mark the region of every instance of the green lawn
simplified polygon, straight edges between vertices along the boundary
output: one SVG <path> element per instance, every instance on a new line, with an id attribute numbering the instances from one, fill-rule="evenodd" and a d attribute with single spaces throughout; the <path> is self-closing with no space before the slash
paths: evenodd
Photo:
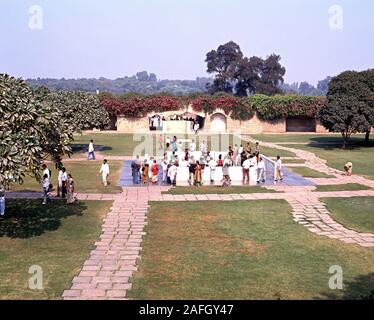
<path id="1" fill-rule="evenodd" d="M 135 148 L 141 143 L 145 143 L 147 140 L 147 145 L 152 145 L 147 149 L 147 154 L 156 154 L 158 146 L 158 141 L 159 135 L 145 134 L 141 141 L 134 141 L 133 134 L 107 133 L 89 133 L 82 135 L 76 135 L 74 143 L 72 145 L 74 152 L 74 157 L 87 157 L 87 149 L 90 139 L 93 139 L 96 147 L 96 150 L 105 155 L 118 156 L 132 156 L 136 153 L 137 154 L 144 155 L 146 152 L 134 152 Z M 201 142 L 205 141 L 208 147 L 208 150 L 227 151 L 230 145 L 233 147 L 241 144 L 246 145 L 245 141 L 231 134 L 201 134 L 197 135 L 175 134 L 170 134 L 165 135 L 170 138 L 176 135 L 179 140 L 184 139 L 195 140 L 198 149 Z M 292 157 L 296 154 L 285 151 L 280 151 L 276 149 L 262 147 L 261 150 L 263 154 L 272 157 L 279 155 L 283 157 Z M 182 144 L 184 148 L 188 148 L 190 143 L 188 142 L 183 142 Z M 253 150 L 255 146 L 252 144 Z M 159 154 L 162 155 L 163 151 Z"/>
<path id="2" fill-rule="evenodd" d="M 327 160 L 327 164 L 331 167 L 342 170 L 345 163 L 349 161 L 353 162 L 353 173 L 365 176 L 374 180 L 374 159 L 373 155 L 374 147 L 373 139 L 371 139 L 371 143 L 368 147 L 363 144 L 364 138 L 364 134 L 359 134 L 352 136 L 350 146 L 344 150 L 341 148 L 342 142 L 341 134 L 332 134 L 326 135 L 314 134 L 282 134 L 280 135 L 252 135 L 250 136 L 261 141 L 272 142 L 283 142 L 282 145 L 292 148 L 300 149 L 312 152 L 321 158 Z M 287 142 L 309 143 L 306 145 L 299 144 L 295 145 L 287 145 Z"/>
<path id="3" fill-rule="evenodd" d="M 77 162 L 64 162 L 68 173 L 71 173 L 75 181 L 75 192 L 96 193 L 119 193 L 123 190 L 117 186 L 123 165 L 123 161 L 112 161 L 108 162 L 110 166 L 111 173 L 108 179 L 112 183 L 106 187 L 103 186 L 101 182 L 101 176 L 99 172 L 102 162 L 103 161 L 81 161 Z M 14 191 L 40 191 L 41 189 L 40 185 L 35 178 L 26 177 L 24 185 L 14 185 L 11 190 Z M 58 173 L 55 169 L 53 163 L 48 165 L 52 172 L 52 184 L 56 190 Z"/>
<path id="4" fill-rule="evenodd" d="M 111 202 L 105 201 L 85 201 L 69 206 L 60 201 L 56 201 L 43 207 L 40 200 L 7 200 L 6 218 L 0 221 L 0 263 L 1 267 L 0 280 L 0 299 L 61 299 L 62 291 L 70 288 L 72 279 L 78 273 L 100 235 L 102 220 L 111 207 Z M 33 275 L 28 273 L 29 268 L 35 264 L 43 268 L 43 290 L 31 290 L 28 286 L 28 280 Z"/>
<path id="5" fill-rule="evenodd" d="M 203 186 L 199 187 L 191 186 L 181 186 L 173 188 L 166 192 L 162 192 L 165 194 L 171 194 L 175 195 L 186 194 L 235 194 L 258 193 L 271 193 L 276 191 L 259 186 L 233 186 L 226 188 L 221 187 L 217 186 Z"/>
<path id="6" fill-rule="evenodd" d="M 216 201 L 175 202 L 152 202 L 150 209 L 139 269 L 133 277 L 133 289 L 129 291 L 129 297 L 135 299 L 299 299 L 355 297 L 366 294 L 373 289 L 374 251 L 370 249 L 348 244 L 311 233 L 304 227 L 293 222 L 291 218 L 291 207 L 283 200 L 268 200 L 266 201 L 244 201 L 228 202 Z M 328 282 L 331 275 L 327 272 L 332 265 L 339 265 L 343 268 L 345 289 L 333 291 L 329 289 Z"/>
<path id="7" fill-rule="evenodd" d="M 372 145 L 368 147 L 357 145 L 353 146 L 344 150 L 338 145 L 317 145 L 313 146 L 303 145 L 284 145 L 293 148 L 301 149 L 315 153 L 319 157 L 326 160 L 328 165 L 339 170 L 343 171 L 343 165 L 349 161 L 353 163 L 353 174 L 357 174 L 365 176 L 369 178 L 374 179 L 374 144 L 370 144 Z"/>
<path id="8" fill-rule="evenodd" d="M 299 159 L 283 159 L 283 162 L 285 165 L 290 164 L 304 164 L 305 162 L 305 160 Z"/>
<path id="9" fill-rule="evenodd" d="M 76 156 L 80 156 L 87 157 L 87 148 L 90 141 L 93 138 L 96 150 L 105 155 L 116 156 L 133 156 L 135 147 L 142 141 L 134 141 L 134 137 L 133 134 L 109 133 L 86 133 L 83 135 L 76 135 L 74 141 L 72 145 L 75 155 Z M 147 135 L 150 142 L 153 142 L 155 138 L 151 135 Z M 145 139 L 143 137 L 143 142 Z"/>
<path id="10" fill-rule="evenodd" d="M 363 185 L 355 183 L 347 183 L 349 184 L 330 185 L 317 185 L 315 191 L 325 192 L 340 191 L 350 191 L 363 190 L 367 190 L 371 189 L 370 187 Z"/>
<path id="11" fill-rule="evenodd" d="M 341 145 L 342 141 L 341 134 L 298 134 L 288 133 L 286 134 L 272 134 L 250 135 L 251 137 L 260 141 L 275 143 L 281 142 L 285 143 L 289 142 L 296 143 L 335 143 Z M 364 138 L 364 134 L 357 134 L 353 135 L 351 141 L 354 142 L 362 142 Z"/>
<path id="12" fill-rule="evenodd" d="M 322 172 L 320 172 L 316 170 L 311 169 L 308 167 L 288 167 L 289 170 L 304 177 L 313 178 L 334 178 L 334 176 L 328 175 Z"/>
<path id="13" fill-rule="evenodd" d="M 355 231 L 374 233 L 374 197 L 353 197 L 351 198 L 323 198 L 322 201 L 326 203 L 328 209 L 335 220 L 350 229 L 357 230 Z"/>

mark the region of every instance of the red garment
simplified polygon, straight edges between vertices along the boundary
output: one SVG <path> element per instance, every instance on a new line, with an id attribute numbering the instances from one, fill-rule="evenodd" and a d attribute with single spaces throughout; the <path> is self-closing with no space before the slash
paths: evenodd
<path id="1" fill-rule="evenodd" d="M 159 168 L 157 164 L 155 164 L 154 166 L 153 164 L 152 171 L 153 175 L 156 176 L 158 175 L 159 169 Z"/>
<path id="2" fill-rule="evenodd" d="M 217 166 L 223 166 L 223 160 L 222 159 L 218 159 L 217 164 Z"/>

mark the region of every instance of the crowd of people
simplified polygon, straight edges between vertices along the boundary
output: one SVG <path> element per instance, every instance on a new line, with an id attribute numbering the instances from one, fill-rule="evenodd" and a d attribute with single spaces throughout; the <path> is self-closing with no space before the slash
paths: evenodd
<path id="1" fill-rule="evenodd" d="M 260 146 L 257 142 L 253 150 L 249 142 L 245 146 L 241 145 L 229 146 L 226 155 L 219 154 L 217 159 L 212 156 L 204 139 L 200 144 L 198 149 L 195 140 L 192 140 L 188 148 L 184 149 L 184 156 L 180 159 L 178 156 L 181 145 L 175 135 L 174 138 L 166 137 L 166 151 L 162 159 L 158 162 L 156 158 L 146 156 L 142 162 L 138 156 L 132 161 L 131 166 L 132 179 L 134 184 L 158 184 L 160 178 L 163 184 L 176 185 L 178 167 L 188 167 L 189 172 L 188 183 L 191 185 L 201 186 L 203 183 L 203 175 L 205 168 L 210 168 L 210 181 L 212 184 L 215 180 L 216 167 L 222 167 L 222 172 L 223 178 L 221 182 L 222 186 L 231 186 L 230 167 L 242 167 L 243 173 L 243 184 L 249 184 L 251 179 L 250 175 L 252 166 L 256 169 L 256 178 L 257 183 L 264 183 L 266 179 L 266 168 L 264 160 L 260 155 Z M 282 161 L 278 155 L 275 166 L 276 168 L 275 180 L 282 180 Z M 195 151 L 200 151 L 201 155 L 199 159 L 195 159 L 194 154 Z"/>

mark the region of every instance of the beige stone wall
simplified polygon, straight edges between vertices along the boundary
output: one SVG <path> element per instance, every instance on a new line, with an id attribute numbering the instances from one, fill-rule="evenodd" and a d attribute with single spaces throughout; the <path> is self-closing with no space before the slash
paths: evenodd
<path id="1" fill-rule="evenodd" d="M 316 133 L 329 133 L 329 131 L 322 125 L 321 125 L 319 121 L 317 121 L 316 126 Z"/>
<path id="2" fill-rule="evenodd" d="M 249 121 L 241 121 L 234 120 L 230 117 L 227 117 L 227 132 L 241 131 L 241 133 L 248 134 L 277 133 L 286 133 L 286 120 L 284 119 L 269 121 L 261 120 L 256 113 Z M 145 118 L 139 119 L 121 118 L 123 117 L 118 118 L 116 123 L 118 132 L 130 133 L 135 132 L 149 132 L 149 123 L 148 118 L 155 114 L 150 112 Z M 208 115 L 205 120 L 203 132 L 208 133 L 211 125 L 211 115 Z M 328 133 L 328 131 L 317 121 L 316 132 L 319 133 Z M 167 117 L 176 114 L 180 114 L 185 111 L 174 112 L 167 112 L 159 113 L 159 115 Z M 217 110 L 213 113 L 220 113 L 224 114 L 223 110 Z M 197 113 L 201 116 L 204 117 L 204 113 Z M 192 110 L 188 110 L 189 112 L 193 112 Z"/>

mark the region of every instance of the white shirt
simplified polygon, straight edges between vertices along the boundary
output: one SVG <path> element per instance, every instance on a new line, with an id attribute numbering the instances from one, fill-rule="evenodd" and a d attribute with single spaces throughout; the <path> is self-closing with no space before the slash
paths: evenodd
<path id="1" fill-rule="evenodd" d="M 196 142 L 195 144 L 194 142 L 190 144 L 190 151 L 193 152 L 196 150 Z"/>
<path id="2" fill-rule="evenodd" d="M 67 181 L 68 178 L 66 170 L 65 172 L 60 171 L 62 172 L 61 173 L 60 180 L 63 181 Z"/>
<path id="3" fill-rule="evenodd" d="M 50 173 L 48 168 L 46 168 L 43 172 L 43 178 L 46 173 L 47 175 L 49 180 L 50 176 Z"/>
<path id="4" fill-rule="evenodd" d="M 92 142 L 90 142 L 89 145 L 88 151 L 90 152 L 94 152 L 94 146 Z"/>
<path id="5" fill-rule="evenodd" d="M 276 169 L 280 170 L 282 167 L 282 163 L 281 159 L 280 159 L 276 161 Z"/>
<path id="6" fill-rule="evenodd" d="M 162 164 L 162 169 L 163 171 L 167 171 L 168 164 L 164 162 Z"/>
<path id="7" fill-rule="evenodd" d="M 169 168 L 168 172 L 168 176 L 169 176 L 171 180 L 173 180 L 175 176 L 177 171 L 177 167 L 174 165 L 173 165 Z"/>
<path id="8" fill-rule="evenodd" d="M 257 168 L 260 169 L 265 169 L 265 165 L 264 161 L 259 161 L 257 165 Z"/>
<path id="9" fill-rule="evenodd" d="M 50 182 L 48 178 L 47 178 L 43 180 L 42 185 L 45 190 L 48 190 L 50 185 Z"/>
<path id="10" fill-rule="evenodd" d="M 242 165 L 244 169 L 249 169 L 250 167 L 250 161 L 251 160 L 247 159 L 243 162 L 243 165 Z"/>
<path id="11" fill-rule="evenodd" d="M 240 155 L 242 152 L 243 154 L 243 147 L 242 146 L 238 148 L 240 149 L 238 150 Z"/>
<path id="12" fill-rule="evenodd" d="M 200 146 L 200 151 L 204 153 L 206 152 L 206 145 L 203 143 L 201 143 Z"/>
<path id="13" fill-rule="evenodd" d="M 100 173 L 105 174 L 109 174 L 109 166 L 106 162 L 106 164 L 102 164 L 100 171 Z"/>
<path id="14" fill-rule="evenodd" d="M 212 160 L 209 161 L 209 166 L 211 169 L 215 169 L 217 166 L 217 162 L 216 161 L 212 159 Z"/>
<path id="15" fill-rule="evenodd" d="M 254 157 L 250 159 L 249 158 L 250 164 L 250 166 L 256 166 L 257 162 L 255 157 Z"/>

